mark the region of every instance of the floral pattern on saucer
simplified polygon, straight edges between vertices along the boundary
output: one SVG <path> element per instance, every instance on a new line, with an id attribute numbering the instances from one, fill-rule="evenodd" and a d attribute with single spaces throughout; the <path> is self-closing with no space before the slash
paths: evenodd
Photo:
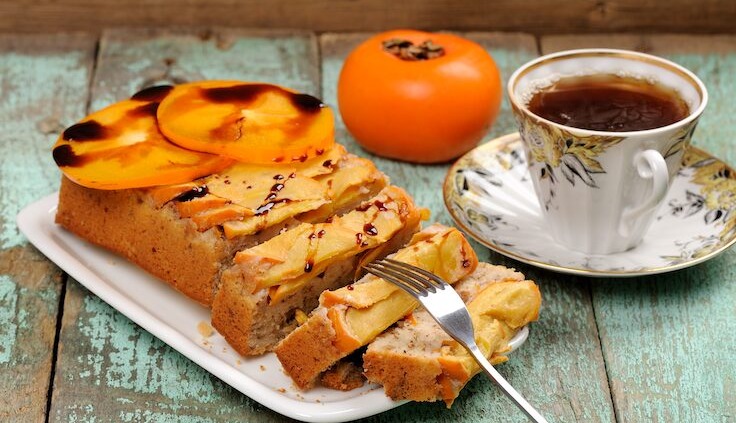
<path id="1" fill-rule="evenodd" d="M 491 249 L 517 260 L 555 271 L 591 276 L 633 276 L 666 272 L 690 266 L 710 259 L 736 242 L 736 172 L 726 164 L 702 150 L 689 146 L 683 158 L 683 168 L 679 171 L 665 200 L 654 222 L 639 246 L 626 252 L 608 255 L 592 255 L 571 251 L 556 243 L 545 229 L 545 223 L 530 178 L 522 143 L 517 132 L 489 142 L 471 151 L 457 161 L 448 172 L 444 185 L 444 201 L 453 219 L 468 234 Z"/>

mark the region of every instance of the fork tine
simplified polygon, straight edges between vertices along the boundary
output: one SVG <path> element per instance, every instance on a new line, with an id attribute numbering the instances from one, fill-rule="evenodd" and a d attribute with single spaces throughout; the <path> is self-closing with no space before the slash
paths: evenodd
<path id="1" fill-rule="evenodd" d="M 436 287 L 438 287 L 425 277 L 418 273 L 413 271 L 411 267 L 406 266 L 402 266 L 381 260 L 379 260 L 373 263 L 381 266 L 384 270 L 389 269 L 397 274 L 401 274 L 405 276 L 410 278 L 420 285 L 425 289 L 433 293 L 436 292 Z"/>
<path id="2" fill-rule="evenodd" d="M 411 268 L 395 265 L 378 259 L 374 264 L 380 266 L 383 271 L 392 271 L 389 273 L 396 275 L 401 275 L 412 280 L 415 284 L 419 285 L 423 289 L 427 290 L 432 293 L 436 292 L 436 286 L 421 275 L 411 271 Z"/>
<path id="3" fill-rule="evenodd" d="M 419 267 L 398 261 L 388 258 L 381 260 L 381 262 L 386 262 L 392 264 L 397 267 L 415 272 L 424 276 L 428 279 L 427 282 L 432 285 L 440 289 L 443 289 L 448 286 L 447 282 L 433 273 Z"/>
<path id="4" fill-rule="evenodd" d="M 375 270 L 378 270 L 384 275 L 392 278 L 392 280 L 397 281 L 401 283 L 409 286 L 416 291 L 421 295 L 426 295 L 427 291 L 426 287 L 408 275 L 402 273 L 385 267 L 382 263 L 378 262 L 368 264 Z"/>
<path id="5" fill-rule="evenodd" d="M 375 266 L 373 262 L 363 266 L 368 272 L 389 282 L 393 283 L 403 289 L 411 295 L 415 297 L 424 296 L 428 295 L 428 291 L 422 286 L 418 284 L 413 280 L 401 274 L 388 269 Z"/>

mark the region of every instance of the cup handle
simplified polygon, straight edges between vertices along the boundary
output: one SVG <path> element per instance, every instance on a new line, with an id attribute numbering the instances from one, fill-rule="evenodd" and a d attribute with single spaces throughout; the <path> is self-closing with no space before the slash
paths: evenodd
<path id="1" fill-rule="evenodd" d="M 661 153 L 650 148 L 649 150 L 641 151 L 634 157 L 633 163 L 639 176 L 644 179 L 650 179 L 652 182 L 652 191 L 649 197 L 641 205 L 628 207 L 623 212 L 619 225 L 619 232 L 622 237 L 629 237 L 634 223 L 640 216 L 650 211 L 659 206 L 665 197 L 669 187 L 669 174 L 665 160 Z"/>

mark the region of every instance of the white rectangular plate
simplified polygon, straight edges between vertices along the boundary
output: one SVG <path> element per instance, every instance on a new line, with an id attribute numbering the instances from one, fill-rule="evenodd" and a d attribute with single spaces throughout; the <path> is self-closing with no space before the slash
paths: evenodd
<path id="1" fill-rule="evenodd" d="M 66 272 L 104 301 L 149 332 L 223 381 L 254 400 L 275 411 L 292 418 L 309 422 L 339 422 L 370 416 L 396 407 L 406 402 L 391 401 L 378 385 L 367 384 L 361 388 L 346 392 L 317 387 L 305 393 L 296 389 L 273 353 L 254 358 L 244 358 L 230 348 L 224 338 L 217 333 L 205 338 L 197 329 L 200 322 L 210 322 L 209 310 L 189 299 L 135 265 L 116 255 L 82 240 L 53 223 L 59 194 L 55 193 L 27 206 L 18 214 L 17 221 L 19 228 L 34 246 Z M 525 327 L 511 342 L 513 350 L 525 341 L 528 332 Z"/>

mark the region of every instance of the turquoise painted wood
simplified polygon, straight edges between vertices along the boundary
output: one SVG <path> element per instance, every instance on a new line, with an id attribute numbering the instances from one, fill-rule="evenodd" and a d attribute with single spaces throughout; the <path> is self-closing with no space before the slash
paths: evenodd
<path id="1" fill-rule="evenodd" d="M 598 280 L 593 282 L 593 301 L 616 411 L 619 421 L 725 422 L 736 421 L 736 283 L 736 251 L 731 249 L 715 259 L 692 268 L 664 275 L 628 280 Z M 543 50 L 550 51 L 579 47 L 614 47 L 641 50 L 666 57 L 691 69 L 705 82 L 710 95 L 710 102 L 692 142 L 732 164 L 736 163 L 736 122 L 733 117 L 736 113 L 736 82 L 732 77 L 736 72 L 736 37 L 657 36 L 653 37 L 625 36 L 552 37 L 541 41 Z"/>
<path id="2" fill-rule="evenodd" d="M 273 422 L 285 419 L 266 409 L 223 383 L 125 318 L 75 282 L 70 282 L 65 304 L 55 385 L 50 420 L 59 422 L 76 421 L 121 422 L 153 421 L 201 422 L 232 421 Z M 308 92 L 319 93 L 316 38 L 308 34 L 271 34 L 267 36 L 233 31 L 164 33 L 155 31 L 113 32 L 104 33 L 101 41 L 91 100 L 92 110 L 129 96 L 141 88 L 152 84 L 214 79 L 262 80 L 293 87 Z"/>
<path id="3" fill-rule="evenodd" d="M 538 270 L 491 252 L 475 242 L 474 247 L 482 259 L 518 268 L 530 278 L 538 282 L 544 298 L 540 321 L 532 325 L 532 335 L 522 349 L 512 355 L 510 362 L 499 367 L 499 371 L 552 421 L 610 422 L 614 419 L 590 296 L 589 287 L 585 281 Z M 523 422 L 526 418 L 487 380 L 477 377 L 462 394 L 451 410 L 444 410 L 442 404 L 409 404 L 376 417 L 371 421 L 456 421 L 481 422 L 490 420 L 504 422 Z M 370 158 L 399 185 L 407 189 L 420 205 L 430 208 L 434 220 L 447 224 L 453 224 L 443 205 L 441 186 L 449 165 L 414 165 L 380 158 L 363 151 L 347 132 L 342 122 L 338 120 L 338 140 L 348 146 L 350 151 Z M 536 40 L 529 35 L 509 34 L 469 33 L 464 35 L 482 44 L 495 59 L 505 81 L 516 68 L 537 56 Z M 324 99 L 330 104 L 336 105 L 336 82 L 343 62 L 348 52 L 369 34 L 329 34 L 322 37 L 322 81 Z M 514 120 L 509 110 L 508 101 L 504 98 L 501 113 L 488 135 L 488 139 L 516 131 Z"/>
<path id="4" fill-rule="evenodd" d="M 63 282 L 60 270 L 29 245 L 16 227 L 15 216 L 23 206 L 55 190 L 58 185 L 57 171 L 49 152 L 60 127 L 83 112 L 93 59 L 94 38 L 86 36 L 25 36 L 1 35 L 0 40 L 0 393 L 0 421 L 35 422 L 44 420 L 52 364 L 55 333 Z"/>
<path id="5" fill-rule="evenodd" d="M 251 79 L 274 82 L 319 95 L 335 106 L 335 84 L 343 58 L 365 35 L 328 34 L 321 37 L 300 33 L 261 33 L 230 31 L 187 31 L 172 33 L 148 30 L 106 32 L 100 41 L 95 73 L 90 84 L 95 39 L 85 36 L 0 36 L 0 310 L 0 392 L 10 393 L 0 398 L 0 421 L 44 421 L 52 363 L 56 363 L 49 420 L 63 422 L 223 422 L 227 421 L 278 422 L 287 420 L 233 390 L 125 318 L 71 279 L 65 286 L 62 273 L 25 242 L 15 226 L 15 214 L 23 205 L 57 189 L 59 176 L 48 150 L 60 130 L 85 115 L 87 104 L 95 110 L 151 84 L 206 79 Z M 540 321 L 533 326 L 529 342 L 498 369 L 553 422 L 630 422 L 649 421 L 736 422 L 736 252 L 732 249 L 714 260 L 687 270 L 646 278 L 604 280 L 569 277 L 526 266 L 476 246 L 483 259 L 516 267 L 540 284 L 544 299 Z M 710 88 L 711 102 L 693 142 L 735 165 L 736 93 L 736 36 L 587 36 L 581 37 L 545 37 L 538 41 L 543 51 L 590 46 L 622 47 L 665 55 L 697 72 Z M 476 377 L 449 411 L 440 404 L 409 404 L 365 421 L 386 422 L 524 422 L 524 417 L 486 380 Z M 433 212 L 435 220 L 451 224 L 442 204 L 440 186 L 448 165 L 418 166 L 376 158 L 377 165 Z M 505 78 L 519 65 L 537 55 L 537 39 L 523 34 L 465 33 L 486 47 L 495 58 Z M 495 137 L 515 130 L 507 105 L 487 137 Z M 338 119 L 338 138 L 354 153 L 371 157 L 357 146 Z M 53 348 L 57 318 L 61 323 L 56 357 Z"/>

